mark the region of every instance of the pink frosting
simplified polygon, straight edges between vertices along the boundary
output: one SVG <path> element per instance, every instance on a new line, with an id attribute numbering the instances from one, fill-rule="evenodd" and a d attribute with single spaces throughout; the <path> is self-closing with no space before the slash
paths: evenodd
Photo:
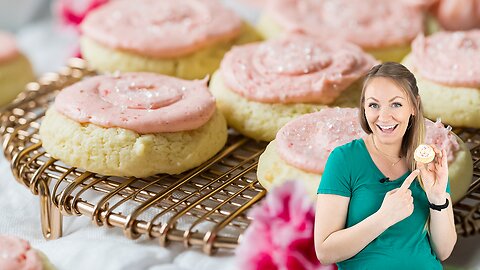
<path id="1" fill-rule="evenodd" d="M 33 250 L 28 242 L 22 239 L 11 236 L 4 235 L 0 235 L 0 269 L 5 270 L 43 270 L 43 265 L 41 259 L 35 250 Z"/>
<path id="2" fill-rule="evenodd" d="M 429 10 L 436 18 L 443 29 L 451 31 L 460 30 L 467 30 L 480 27 L 480 0 L 402 0 L 402 2 L 413 7 L 418 8 L 425 11 Z"/>
<path id="3" fill-rule="evenodd" d="M 320 174 L 323 173 L 326 162 L 331 152 L 336 147 L 367 136 L 361 127 L 358 118 L 359 108 L 328 108 L 320 111 L 302 116 L 290 122 L 280 129 L 275 139 L 277 151 L 281 159 L 290 165 L 308 172 Z M 451 132 L 451 127 L 445 128 L 439 120 L 435 123 L 427 119 L 425 120 L 426 129 L 425 143 L 434 144 L 440 149 L 445 149 L 448 156 L 448 162 L 451 163 L 454 159 L 455 154 L 460 148 L 458 143 Z"/>
<path id="4" fill-rule="evenodd" d="M 439 149 L 445 149 L 447 153 L 447 158 L 449 164 L 455 159 L 455 154 L 460 148 L 455 136 L 452 134 L 450 125 L 446 129 L 439 119 L 435 123 L 427 119 L 426 119 L 425 123 L 426 127 L 426 131 L 425 144 L 433 144 Z"/>
<path id="5" fill-rule="evenodd" d="M 242 21 L 233 11 L 226 9 L 218 0 L 177 0 L 173 1 L 157 0 L 117 0 L 104 5 L 88 14 L 81 26 L 81 31 L 88 37 L 108 47 L 130 51 L 153 57 L 175 57 L 185 55 L 196 51 L 201 48 L 217 42 L 234 38 L 241 32 Z"/>
<path id="6" fill-rule="evenodd" d="M 453 86 L 476 87 L 480 87 L 480 30 L 472 30 L 464 32 L 440 32 L 428 37 L 421 35 L 415 39 L 412 45 L 413 64 L 420 74 L 424 77 L 432 81 L 439 83 Z"/>
<path id="7" fill-rule="evenodd" d="M 401 2 L 407 5 L 412 7 L 424 9 L 425 10 L 429 8 L 433 5 L 439 1 L 437 0 L 401 0 Z"/>
<path id="8" fill-rule="evenodd" d="M 336 41 L 323 42 L 316 38 L 300 35 L 290 35 L 282 38 L 258 43 L 245 45 L 234 48 L 226 54 L 221 64 L 221 73 L 226 85 L 232 90 L 248 99 L 262 102 L 283 103 L 306 102 L 314 102 L 327 104 L 332 102 L 350 85 L 366 73 L 376 62 L 373 57 L 365 53 L 358 47 L 352 44 Z"/>
<path id="9" fill-rule="evenodd" d="M 148 73 L 126 73 L 121 75 L 106 75 L 89 78 L 64 89 L 59 93 L 55 101 L 56 110 L 77 122 L 84 123 L 88 122 L 105 127 L 119 127 L 135 131 L 142 134 L 151 133 L 184 131 L 197 129 L 206 123 L 211 117 L 215 111 L 215 100 L 208 90 L 206 80 L 199 80 L 189 81 L 166 76 Z"/>
<path id="10" fill-rule="evenodd" d="M 14 37 L 10 34 L 5 32 L 0 32 L 0 62 L 6 61 L 11 59 L 18 55 L 19 53 Z"/>
<path id="11" fill-rule="evenodd" d="M 359 110 L 356 108 L 327 108 L 320 111 L 302 116 L 290 122 L 280 129 L 275 139 L 277 151 L 280 156 L 284 161 L 293 166 L 312 173 L 323 173 L 324 168 L 329 155 L 334 148 L 367 135 L 363 130 L 360 125 L 358 117 Z"/>
<path id="12" fill-rule="evenodd" d="M 480 0 L 441 0 L 436 10 L 436 15 L 439 22 L 441 26 L 447 30 L 466 30 L 480 27 Z"/>
<path id="13" fill-rule="evenodd" d="M 325 0 L 321 1 L 311 0 L 276 0 L 268 2 L 267 11 L 286 31 L 298 31 L 320 36 L 326 39 L 336 37 L 345 39 L 359 45 L 363 48 L 375 49 L 389 46 L 409 44 L 414 37 L 423 31 L 423 13 L 418 9 L 409 7 L 398 1 L 372 0 L 353 1 L 349 0 Z"/>

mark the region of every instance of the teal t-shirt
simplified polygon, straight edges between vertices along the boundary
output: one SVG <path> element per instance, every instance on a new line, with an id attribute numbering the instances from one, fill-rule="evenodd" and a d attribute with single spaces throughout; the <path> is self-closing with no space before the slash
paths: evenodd
<path id="1" fill-rule="evenodd" d="M 371 270 L 380 269 L 396 270 L 413 269 L 442 269 L 442 265 L 436 256 L 431 246 L 425 226 L 429 215 L 429 204 L 425 193 L 416 179 L 410 186 L 414 200 L 414 211 L 409 217 L 390 227 L 370 243 L 355 256 L 344 261 L 337 263 L 339 269 L 367 269 Z M 398 179 L 381 183 L 379 180 L 385 177 L 373 161 L 362 139 L 358 139 L 346 144 L 335 148 L 329 156 L 318 190 L 317 194 L 333 194 L 350 197 L 349 205 L 346 223 L 347 228 L 355 225 L 376 212 L 380 207 L 387 192 L 401 186 L 405 178 L 412 172 L 408 171 Z M 450 194 L 450 187 L 448 183 L 447 190 Z"/>

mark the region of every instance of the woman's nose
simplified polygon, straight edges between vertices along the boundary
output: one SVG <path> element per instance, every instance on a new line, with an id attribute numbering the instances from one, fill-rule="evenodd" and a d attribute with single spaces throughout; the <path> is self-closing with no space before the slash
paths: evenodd
<path id="1" fill-rule="evenodd" d="M 379 111 L 379 119 L 381 120 L 383 119 L 387 120 L 391 118 L 392 118 L 392 112 L 390 108 L 388 107 L 382 106 Z"/>

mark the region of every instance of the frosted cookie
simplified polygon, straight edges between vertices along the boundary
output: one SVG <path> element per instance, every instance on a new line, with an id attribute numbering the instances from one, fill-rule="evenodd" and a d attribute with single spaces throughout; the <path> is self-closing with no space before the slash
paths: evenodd
<path id="1" fill-rule="evenodd" d="M 0 106 L 5 105 L 14 99 L 20 92 L 24 90 L 27 83 L 34 80 L 35 78 L 32 67 L 28 59 L 19 51 L 13 36 L 7 33 L 0 31 Z"/>
<path id="2" fill-rule="evenodd" d="M 425 123 L 426 129 L 425 144 L 429 145 L 431 144 L 435 145 L 438 149 L 445 149 L 447 154 L 448 167 L 449 173 L 448 173 L 451 189 L 451 197 L 453 202 L 460 201 L 467 191 L 473 179 L 473 162 L 471 154 L 469 150 L 465 144 L 456 134 L 452 132 L 450 127 L 445 128 L 443 124 L 438 120 L 435 122 L 426 119 Z"/>
<path id="3" fill-rule="evenodd" d="M 328 106 L 357 107 L 361 92 L 361 80 L 366 72 L 377 63 L 375 59 L 353 44 L 333 40 L 321 41 L 315 38 L 302 35 L 292 35 L 267 41 L 235 47 L 227 53 L 222 61 L 220 70 L 214 74 L 210 83 L 210 90 L 217 100 L 218 107 L 226 117 L 228 124 L 243 134 L 258 140 L 270 141 L 274 139 L 278 130 L 289 121 L 301 115 L 317 111 Z"/>
<path id="4" fill-rule="evenodd" d="M 168 1 L 146 0 L 131 1 L 127 0 L 119 0 L 108 3 L 89 13 L 81 25 L 81 48 L 82 54 L 92 67 L 101 71 L 144 71 L 160 73 L 187 79 L 200 79 L 214 72 L 218 67 L 224 53 L 230 49 L 232 45 L 245 43 L 260 40 L 259 35 L 238 16 L 232 11 L 226 8 L 218 0 L 188 0 Z"/>
<path id="5" fill-rule="evenodd" d="M 280 129 L 276 136 L 275 140 L 269 143 L 266 149 L 259 159 L 257 173 L 257 177 L 262 186 L 268 190 L 275 186 L 280 185 L 287 180 L 296 179 L 303 181 L 308 192 L 314 200 L 324 170 L 327 159 L 333 149 L 355 139 L 363 137 L 367 135 L 361 127 L 358 116 L 359 110 L 356 108 L 327 108 L 317 112 L 304 115 L 288 123 Z"/>
<path id="6" fill-rule="evenodd" d="M 422 10 L 431 14 L 437 29 L 450 31 L 469 30 L 480 27 L 480 0 L 465 0 L 461 1 L 455 0 L 401 0 L 406 4 Z"/>
<path id="7" fill-rule="evenodd" d="M 317 36 L 323 39 L 340 38 L 358 45 L 381 61 L 400 61 L 410 50 L 410 43 L 418 34 L 423 32 L 424 24 L 424 16 L 422 11 L 415 8 L 411 8 L 397 1 L 371 0 L 364 1 L 334 0 L 317 1 L 313 0 L 277 0 L 269 1 L 258 23 L 258 29 L 267 38 L 275 37 L 284 32 L 299 32 Z"/>
<path id="8" fill-rule="evenodd" d="M 480 27 L 480 0 L 465 0 L 461 1 L 453 0 L 442 0 L 438 2 L 438 6 L 434 7 L 434 12 L 438 21 L 442 28 L 449 31 L 460 30 L 468 30 L 478 28 Z"/>
<path id="9" fill-rule="evenodd" d="M 324 170 L 327 159 L 333 149 L 354 140 L 368 136 L 361 127 L 358 116 L 359 110 L 355 108 L 328 108 L 320 111 L 302 116 L 290 122 L 280 129 L 274 141 L 270 142 L 265 151 L 260 157 L 257 172 L 257 177 L 259 181 L 267 190 L 290 179 L 298 179 L 304 183 L 312 199 L 316 199 L 316 192 Z M 449 176 L 451 188 L 451 195 L 453 202 L 459 201 L 466 192 L 472 180 L 473 164 L 470 152 L 462 140 L 455 135 L 449 128 L 445 128 L 441 122 L 434 123 L 427 119 L 425 123 L 426 127 L 425 144 L 433 144 L 440 149 L 446 149 L 449 169 Z"/>
<path id="10" fill-rule="evenodd" d="M 51 264 L 46 256 L 41 252 L 32 248 L 28 242 L 22 239 L 16 237 L 5 235 L 0 235 L 0 268 L 3 270 L 53 270 L 55 269 Z"/>
<path id="11" fill-rule="evenodd" d="M 44 148 L 49 154 L 71 166 L 79 167 L 90 171 L 107 175 L 145 177 L 159 173 L 178 174 L 199 165 L 213 156 L 225 145 L 227 137 L 227 129 L 225 119 L 216 109 L 214 97 L 209 93 L 205 80 L 199 81 L 188 81 L 167 76 L 148 73 L 127 73 L 117 76 L 97 76 L 86 79 L 62 90 L 56 98 L 54 104 L 47 112 L 40 129 L 40 134 Z"/>
<path id="12" fill-rule="evenodd" d="M 424 144 L 420 144 L 415 150 L 414 155 L 414 159 L 419 162 L 425 163 L 429 163 L 434 160 L 435 154 L 435 153 L 432 147 L 428 145 Z"/>
<path id="13" fill-rule="evenodd" d="M 467 127 L 480 128 L 480 43 L 480 29 L 462 32 L 439 32 L 428 37 L 420 36 L 412 43 L 412 52 L 403 62 L 415 75 L 423 105 L 425 116 L 431 119 L 441 118 L 443 122 L 456 127 Z"/>

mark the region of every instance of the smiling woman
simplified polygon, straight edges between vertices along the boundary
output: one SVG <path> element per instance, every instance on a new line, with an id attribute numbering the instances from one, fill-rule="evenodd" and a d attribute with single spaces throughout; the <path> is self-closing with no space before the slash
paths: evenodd
<path id="1" fill-rule="evenodd" d="M 413 74 L 401 64 L 388 62 L 372 68 L 366 76 L 360 102 L 360 123 L 367 136 L 338 147 L 332 151 L 327 161 L 317 193 L 316 217 L 330 217 L 326 219 L 317 218 L 315 222 L 315 245 L 317 256 L 323 264 L 336 263 L 340 269 L 422 269 L 443 269 L 440 261 L 448 258 L 456 242 L 456 238 L 448 179 L 447 155 L 445 149 L 435 149 L 437 159 L 428 165 L 416 163 L 413 157 L 415 148 L 425 140 L 425 123 L 421 101 Z"/>

